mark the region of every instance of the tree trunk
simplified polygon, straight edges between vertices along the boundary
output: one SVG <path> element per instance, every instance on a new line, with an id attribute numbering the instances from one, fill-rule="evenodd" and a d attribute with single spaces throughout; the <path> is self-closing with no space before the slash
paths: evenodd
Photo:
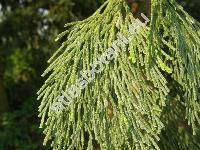
<path id="1" fill-rule="evenodd" d="M 151 0 L 146 0 L 147 8 L 147 16 L 150 17 L 151 15 Z"/>
<path id="2" fill-rule="evenodd" d="M 133 14 L 136 18 L 140 18 L 141 13 L 143 13 L 149 18 L 150 18 L 151 12 L 151 0 L 139 0 L 141 1 L 137 0 L 126 0 L 129 5 L 131 8 Z M 141 7 L 142 4 L 142 9 Z"/>

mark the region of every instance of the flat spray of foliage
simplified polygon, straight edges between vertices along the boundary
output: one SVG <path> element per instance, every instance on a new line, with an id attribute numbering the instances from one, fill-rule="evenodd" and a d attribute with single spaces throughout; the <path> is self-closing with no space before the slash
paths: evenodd
<path id="1" fill-rule="evenodd" d="M 65 41 L 62 45 L 49 60 L 50 65 L 42 76 L 48 75 L 48 78 L 38 93 L 38 99 L 42 100 L 39 110 L 41 119 L 41 128 L 44 128 L 45 137 L 44 144 L 51 140 L 53 149 L 95 149 L 100 148 L 103 150 L 134 149 L 138 150 L 153 149 L 186 149 L 189 147 L 192 149 L 200 149 L 200 143 L 195 135 L 200 134 L 198 129 L 200 122 L 200 101 L 199 97 L 200 73 L 200 24 L 185 12 L 182 7 L 173 0 L 152 0 L 151 22 L 148 26 L 141 28 L 137 35 L 132 39 L 128 45 L 119 45 L 120 52 L 117 58 L 107 65 L 102 72 L 96 75 L 94 81 L 90 84 L 81 92 L 81 96 L 77 98 L 58 116 L 51 108 L 54 103 L 58 101 L 57 97 L 78 79 L 81 71 L 89 69 L 91 65 L 97 60 L 99 55 L 106 51 L 111 46 L 113 41 L 117 39 L 117 33 L 120 33 L 127 37 L 129 36 L 128 26 L 136 21 L 125 0 L 107 0 L 92 16 L 85 20 L 66 24 L 67 30 L 60 34 L 56 40 L 61 39 Z"/>

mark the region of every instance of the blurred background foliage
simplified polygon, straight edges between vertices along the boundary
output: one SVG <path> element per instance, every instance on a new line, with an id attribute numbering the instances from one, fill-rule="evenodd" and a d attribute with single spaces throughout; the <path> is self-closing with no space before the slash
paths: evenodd
<path id="1" fill-rule="evenodd" d="M 37 111 L 39 103 L 36 99 L 36 93 L 44 81 L 41 77 L 42 73 L 47 66 L 47 60 L 58 46 L 61 43 L 55 43 L 54 39 L 56 35 L 64 30 L 64 25 L 65 23 L 77 20 L 81 20 L 92 14 L 105 0 L 0 0 L 0 150 L 21 150 L 50 149 L 50 147 L 42 147 L 43 137 L 42 131 L 39 127 L 39 120 L 37 116 Z M 188 12 L 190 14 L 198 20 L 200 20 L 200 0 L 178 0 L 185 8 Z"/>

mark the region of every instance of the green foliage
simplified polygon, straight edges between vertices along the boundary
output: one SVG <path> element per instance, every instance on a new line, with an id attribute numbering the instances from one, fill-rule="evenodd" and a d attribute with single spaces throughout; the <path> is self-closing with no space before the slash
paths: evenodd
<path id="1" fill-rule="evenodd" d="M 42 82 L 40 75 L 46 66 L 46 61 L 57 46 L 54 42 L 54 38 L 63 28 L 64 23 L 79 19 L 79 20 L 84 18 L 94 11 L 98 5 L 92 6 L 95 2 L 91 0 L 86 7 L 82 0 L 71 1 L 69 0 L 61 0 L 57 1 L 51 0 L 22 0 L 1 0 L 0 3 L 0 92 L 5 94 L 7 97 L 6 101 L 9 103 L 9 108 L 4 114 L 0 114 L 0 149 L 6 150 L 15 149 L 25 150 L 30 149 L 48 149 L 48 147 L 42 147 L 42 141 L 43 137 L 42 130 L 38 130 L 39 124 L 37 109 L 39 104 L 36 100 L 36 92 Z M 0 101 L 2 101 L 2 95 L 0 94 Z M 5 90 L 1 89 L 2 85 Z"/>
<path id="2" fill-rule="evenodd" d="M 39 123 L 37 108 L 39 105 L 39 101 L 36 101 L 36 92 L 42 83 L 41 76 L 42 72 L 46 67 L 46 61 L 58 46 L 61 42 L 54 43 L 55 36 L 64 29 L 63 24 L 67 22 L 84 19 L 93 13 L 105 0 L 25 0 L 0 0 L 0 98 L 1 104 L 0 109 L 3 107 L 8 111 L 0 116 L 0 150 L 11 150 L 20 149 L 18 150 L 53 149 L 47 146 L 43 148 L 42 143 L 43 138 L 42 129 L 38 129 Z M 197 140 L 200 141 L 198 131 L 196 136 L 192 136 L 191 131 L 191 127 L 186 125 L 186 121 L 183 122 L 185 114 L 184 104 L 180 105 L 183 111 L 178 111 L 174 107 L 173 103 L 169 104 L 170 100 L 166 103 L 165 111 L 161 114 L 165 114 L 162 120 L 168 120 L 164 118 L 171 118 L 172 121 L 163 121 L 167 130 L 162 130 L 162 136 L 159 145 L 162 150 L 162 145 L 167 149 L 175 149 L 179 146 L 179 149 L 184 149 L 183 145 L 190 148 L 187 149 L 198 149 L 198 143 L 195 148 L 196 142 L 194 141 Z M 199 20 L 199 0 L 182 0 L 183 5 L 190 14 Z M 173 95 L 180 92 L 179 88 L 176 89 L 172 88 L 170 93 Z M 9 110 L 4 102 L 2 106 L 2 96 L 9 104 Z M 175 110 L 171 112 L 171 117 L 164 112 L 169 110 L 167 108 Z M 177 118 L 181 119 L 180 123 L 176 123 Z M 84 139 L 88 140 L 87 135 Z M 181 130 L 180 134 L 176 133 Z M 133 63 L 136 59 L 132 59 Z M 181 118 L 179 114 L 183 114 Z M 185 134 L 185 138 L 181 135 Z M 133 51 L 130 52 L 134 55 Z M 192 138 L 196 140 L 190 140 Z M 50 143 L 46 144 L 50 146 Z"/>
<path id="3" fill-rule="evenodd" d="M 190 11 L 190 15 L 191 15 L 197 19 L 200 20 L 200 15 L 199 17 L 200 11 L 199 6 L 200 8 L 200 4 L 199 0 L 179 0 L 184 7 L 189 13 Z"/>
<path id="4" fill-rule="evenodd" d="M 37 106 L 34 102 L 35 96 L 31 98 L 27 99 L 25 103 L 21 106 L 20 110 L 16 110 L 12 112 L 2 115 L 1 120 L 0 129 L 1 127 L 0 138 L 0 149 L 4 150 L 7 149 L 9 150 L 14 149 L 21 149 L 19 150 L 25 149 L 23 150 L 32 149 L 43 149 L 43 147 L 42 143 L 37 142 L 40 141 L 42 137 L 40 136 L 41 130 L 38 129 L 38 122 L 37 117 L 35 113 Z M 51 149 L 47 147 L 46 147 L 46 149 Z"/>
<path id="5" fill-rule="evenodd" d="M 51 139 L 53 149 L 95 149 L 99 148 L 104 149 L 134 149 L 138 150 L 149 149 L 200 149 L 200 144 L 198 140 L 200 119 L 199 89 L 200 81 L 200 24 L 183 10 L 183 8 L 173 0 L 168 1 L 164 0 L 152 0 L 151 25 L 141 28 L 139 33 L 131 40 L 129 45 L 118 45 L 121 49 L 118 57 L 104 68 L 102 72 L 96 75 L 94 81 L 84 89 L 82 91 L 80 97 L 74 99 L 72 102 L 61 114 L 57 115 L 51 108 L 54 103 L 58 101 L 58 96 L 62 95 L 61 90 L 66 91 L 80 76 L 81 70 L 90 70 L 90 66 L 98 59 L 100 54 L 104 53 L 112 44 L 117 38 L 117 33 L 121 33 L 127 37 L 130 35 L 128 28 L 131 24 L 136 22 L 125 0 L 109 0 L 102 5 L 92 16 L 84 20 L 71 23 L 64 25 L 68 29 L 59 35 L 55 40 L 62 39 L 62 45 L 48 61 L 50 64 L 43 74 L 43 76 L 49 75 L 44 84 L 38 93 L 38 98 L 42 100 L 39 110 L 41 119 L 40 127 L 44 128 L 45 137 L 44 144 Z M 132 55 L 130 60 L 130 50 Z"/>

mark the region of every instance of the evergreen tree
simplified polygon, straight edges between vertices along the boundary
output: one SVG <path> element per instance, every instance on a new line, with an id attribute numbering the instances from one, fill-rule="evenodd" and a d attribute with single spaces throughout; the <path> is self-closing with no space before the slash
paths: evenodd
<path id="1" fill-rule="evenodd" d="M 56 47 L 58 47 L 59 43 L 55 44 L 54 41 L 55 36 L 64 29 L 63 25 L 65 22 L 69 22 L 84 18 L 88 16 L 100 5 L 93 0 L 50 0 L 0 0 L 0 150 L 12 150 L 17 149 L 24 150 L 43 149 L 42 143 L 43 141 L 42 129 L 38 129 L 39 125 L 39 120 L 37 110 L 40 101 L 35 101 L 36 97 L 36 92 L 42 83 L 42 80 L 40 76 L 47 65 L 45 62 L 51 55 Z M 92 9 L 88 9 L 89 6 Z"/>
<path id="2" fill-rule="evenodd" d="M 183 9 L 175 0 L 152 0 L 151 5 L 151 20 L 149 24 L 145 25 L 135 18 L 125 0 L 108 0 L 90 17 L 84 20 L 71 23 L 64 25 L 67 29 L 56 38 L 56 41 L 60 39 L 63 41 L 62 45 L 47 62 L 51 63 L 42 76 L 49 75 L 43 86 L 38 92 L 38 99 L 42 100 L 39 110 L 41 119 L 41 123 L 40 127 L 44 129 L 45 136 L 44 145 L 51 139 L 53 149 L 106 149 L 110 150 L 115 149 L 134 149 L 138 150 L 153 149 L 200 149 L 200 142 L 198 141 L 200 118 L 200 106 L 199 102 L 200 98 L 200 53 L 199 49 L 200 45 L 200 24 L 187 13 Z M 102 56 L 109 55 L 107 48 L 112 54 L 117 56 L 112 60 L 108 61 L 103 60 L 105 66 L 98 73 L 87 76 L 87 86 L 77 93 L 77 97 L 67 102 L 63 100 L 61 105 L 58 101 L 67 93 L 68 89 L 84 83 L 76 80 L 85 75 L 84 70 L 90 71 L 97 62 L 102 61 Z M 57 108 L 63 109 L 60 113 L 56 113 L 55 109 L 51 109 L 58 103 Z M 140 28 L 130 31 L 130 27 L 135 27 L 140 22 Z M 117 43 L 113 42 L 123 36 L 123 42 Z M 148 20 L 142 15 L 143 21 Z M 102 67 L 100 64 L 98 68 Z"/>

